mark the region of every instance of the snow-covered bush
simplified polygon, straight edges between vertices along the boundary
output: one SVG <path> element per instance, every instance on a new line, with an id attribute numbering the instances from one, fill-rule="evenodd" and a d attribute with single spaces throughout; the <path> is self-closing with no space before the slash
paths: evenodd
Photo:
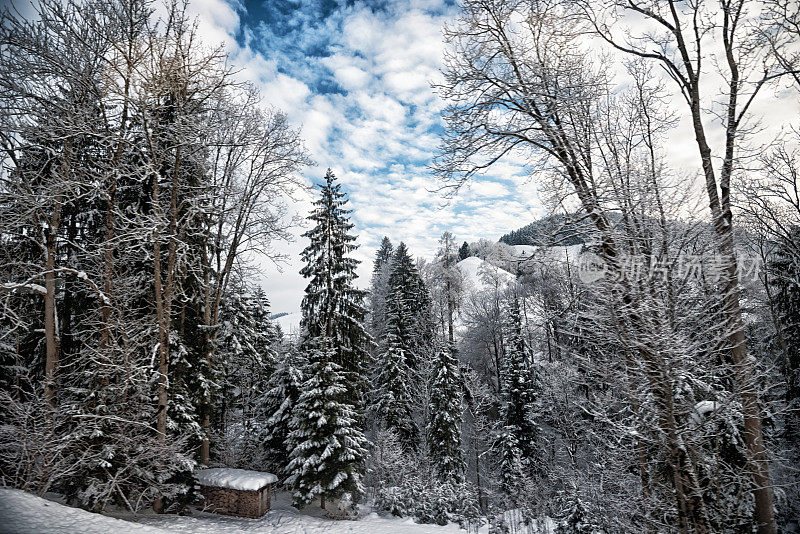
<path id="1" fill-rule="evenodd" d="M 377 490 L 375 494 L 375 506 L 380 510 L 399 516 L 410 516 L 420 523 L 444 525 L 454 522 L 465 528 L 482 524 L 482 516 L 477 504 L 477 497 L 472 487 L 467 484 L 458 484 L 422 483 L 412 476 L 408 481 L 398 486 L 385 487 Z"/>
<path id="2" fill-rule="evenodd" d="M 572 495 L 567 498 L 566 503 L 568 507 L 565 514 L 558 523 L 556 530 L 556 534 L 603 534 L 605 531 L 596 523 L 589 507 L 578 495 Z"/>

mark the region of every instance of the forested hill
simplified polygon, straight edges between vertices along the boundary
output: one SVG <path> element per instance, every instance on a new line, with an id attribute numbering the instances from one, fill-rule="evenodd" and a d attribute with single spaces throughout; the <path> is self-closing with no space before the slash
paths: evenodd
<path id="1" fill-rule="evenodd" d="M 574 216 L 556 214 L 539 219 L 521 228 L 512 231 L 502 236 L 499 241 L 509 245 L 529 245 L 542 246 L 555 244 L 562 245 L 575 245 L 584 243 L 586 234 L 588 230 L 588 223 L 580 220 Z"/>

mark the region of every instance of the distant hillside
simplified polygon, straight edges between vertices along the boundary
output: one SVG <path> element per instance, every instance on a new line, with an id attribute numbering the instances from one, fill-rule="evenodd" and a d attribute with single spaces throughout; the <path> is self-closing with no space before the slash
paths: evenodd
<path id="1" fill-rule="evenodd" d="M 470 257 L 460 261 L 457 265 L 462 273 L 465 287 L 469 292 L 480 291 L 490 289 L 496 284 L 500 286 L 506 286 L 515 280 L 515 276 L 511 273 L 478 257 Z"/>
<path id="2" fill-rule="evenodd" d="M 552 215 L 533 222 L 517 230 L 512 231 L 502 236 L 499 241 L 509 245 L 525 245 L 544 246 L 556 244 L 569 246 L 585 243 L 585 237 L 589 229 L 588 223 L 584 221 L 578 221 L 575 217 L 564 215 Z"/>

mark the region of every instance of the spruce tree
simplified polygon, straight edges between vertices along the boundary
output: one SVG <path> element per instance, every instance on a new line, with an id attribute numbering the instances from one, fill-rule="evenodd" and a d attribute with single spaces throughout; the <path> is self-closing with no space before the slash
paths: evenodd
<path id="1" fill-rule="evenodd" d="M 376 255 L 373 266 L 373 273 L 378 273 L 386 266 L 390 265 L 394 255 L 394 247 L 390 240 L 386 235 L 382 239 L 380 247 L 376 253 Z"/>
<path id="2" fill-rule="evenodd" d="M 411 385 L 414 381 L 412 372 L 406 363 L 407 356 L 397 336 L 390 332 L 387 341 L 387 347 L 383 352 L 379 360 L 379 372 L 376 379 L 378 390 L 378 396 L 374 406 L 376 411 L 385 423 L 386 428 L 394 431 L 405 451 L 412 451 L 417 449 L 419 438 L 419 429 L 413 417 Z"/>
<path id="3" fill-rule="evenodd" d="M 386 302 L 386 332 L 392 334 L 395 342 L 401 346 L 405 354 L 407 366 L 413 371 L 418 371 L 421 358 L 425 357 L 433 336 L 433 325 L 430 296 L 412 258 L 405 244 L 401 242 L 394 255 L 389 283 L 389 291 Z"/>
<path id="4" fill-rule="evenodd" d="M 468 243 L 465 241 L 459 249 L 459 259 L 460 261 L 465 259 L 471 256 L 471 251 Z"/>
<path id="5" fill-rule="evenodd" d="M 770 269 L 772 273 L 772 285 L 776 291 L 774 297 L 775 305 L 779 318 L 783 343 L 782 349 L 786 352 L 783 364 L 787 384 L 786 399 L 791 403 L 797 402 L 800 397 L 800 254 L 796 245 L 800 240 L 800 226 L 790 229 L 793 243 L 786 240 L 780 241 L 770 264 Z M 797 405 L 791 407 L 797 410 Z"/>
<path id="6" fill-rule="evenodd" d="M 261 438 L 266 467 L 281 476 L 289 476 L 286 450 L 293 410 L 297 403 L 303 382 L 302 365 L 302 357 L 292 349 L 269 377 L 261 403 L 260 419 L 266 422 Z"/>
<path id="7" fill-rule="evenodd" d="M 361 481 L 364 465 L 366 440 L 357 423 L 357 416 L 347 398 L 346 378 L 340 366 L 333 361 L 337 353 L 330 338 L 308 341 L 308 363 L 304 371 L 305 379 L 301 388 L 302 392 L 293 411 L 287 443 L 290 459 L 287 469 L 290 475 L 285 482 L 292 488 L 295 506 L 302 507 L 319 497 L 323 509 L 326 500 L 340 497 L 345 493 L 350 493 L 355 501 L 364 492 Z"/>
<path id="8" fill-rule="evenodd" d="M 501 408 L 500 419 L 503 432 L 514 434 L 524 460 L 528 461 L 534 457 L 537 432 L 537 425 L 534 419 L 535 401 L 535 378 L 532 359 L 524 335 L 519 301 L 516 295 L 508 306 L 505 329 L 506 343 L 501 372 Z"/>
<path id="9" fill-rule="evenodd" d="M 382 351 L 378 359 L 379 371 L 377 376 L 378 398 L 375 404 L 387 427 L 395 432 L 406 450 L 417 450 L 419 438 L 419 429 L 413 418 L 414 395 L 419 389 L 420 363 L 428 358 L 430 342 L 433 337 L 433 322 L 431 318 L 430 297 L 405 244 L 401 242 L 394 255 L 386 303 L 385 334 L 382 341 Z"/>
<path id="10" fill-rule="evenodd" d="M 504 428 L 500 433 L 497 439 L 497 444 L 500 454 L 500 489 L 507 497 L 510 504 L 516 505 L 523 490 L 525 476 L 524 471 L 525 463 L 523 459 L 519 441 L 516 436 L 513 428 Z"/>
<path id="11" fill-rule="evenodd" d="M 465 465 L 461 443 L 462 402 L 461 395 L 461 384 L 458 363 L 454 346 L 450 345 L 439 350 L 434 369 L 434 376 L 431 386 L 431 396 L 429 406 L 428 441 L 430 456 L 439 480 L 444 483 L 460 484 L 464 479 Z"/>
<path id="12" fill-rule="evenodd" d="M 369 297 L 370 309 L 370 326 L 372 335 L 376 339 L 382 339 L 385 333 L 386 319 L 386 311 L 385 307 L 389 291 L 389 279 L 392 267 L 392 262 L 394 255 L 394 248 L 388 237 L 384 237 L 379 248 L 376 252 L 371 280 Z"/>
<path id="13" fill-rule="evenodd" d="M 356 269 L 360 262 L 349 255 L 357 248 L 355 236 L 348 233 L 354 227 L 349 218 L 350 210 L 344 208 L 348 201 L 332 171 L 328 168 L 324 184 L 318 184 L 321 194 L 308 218 L 315 226 L 302 235 L 310 239 L 310 243 L 300 255 L 306 264 L 300 273 L 309 280 L 301 306 L 304 345 L 310 340 L 323 337 L 329 338 L 334 352 L 332 361 L 341 367 L 347 378 L 349 402 L 360 409 L 364 387 L 364 367 L 372 341 L 364 326 L 366 310 L 363 304 L 366 292 L 355 287 Z"/>
<path id="14" fill-rule="evenodd" d="M 278 339 L 278 333 L 274 323 L 270 319 L 270 303 L 261 287 L 249 294 L 244 288 L 234 287 L 221 310 L 220 331 L 217 340 L 216 358 L 219 369 L 217 381 L 222 393 L 216 401 L 223 406 L 216 406 L 214 412 L 219 414 L 219 418 L 231 418 L 233 411 L 240 418 L 243 426 L 251 427 L 254 422 L 254 413 L 264 392 L 268 378 L 276 366 L 276 358 L 275 345 Z"/>

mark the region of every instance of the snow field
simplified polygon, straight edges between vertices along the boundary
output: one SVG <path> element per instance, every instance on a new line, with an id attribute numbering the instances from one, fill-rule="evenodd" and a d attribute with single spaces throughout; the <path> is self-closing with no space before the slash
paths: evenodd
<path id="1" fill-rule="evenodd" d="M 453 534 L 466 532 L 454 524 L 444 526 L 416 524 L 410 519 L 387 517 L 362 509 L 363 517 L 353 521 L 328 519 L 316 504 L 299 511 L 290 506 L 290 495 L 279 491 L 272 503 L 273 509 L 260 519 L 250 519 L 231 517 L 195 511 L 192 516 L 158 515 L 148 511 L 134 517 L 126 512 L 115 513 L 116 517 L 93 513 L 59 504 L 19 490 L 0 487 L 0 534 L 253 534 Z"/>

